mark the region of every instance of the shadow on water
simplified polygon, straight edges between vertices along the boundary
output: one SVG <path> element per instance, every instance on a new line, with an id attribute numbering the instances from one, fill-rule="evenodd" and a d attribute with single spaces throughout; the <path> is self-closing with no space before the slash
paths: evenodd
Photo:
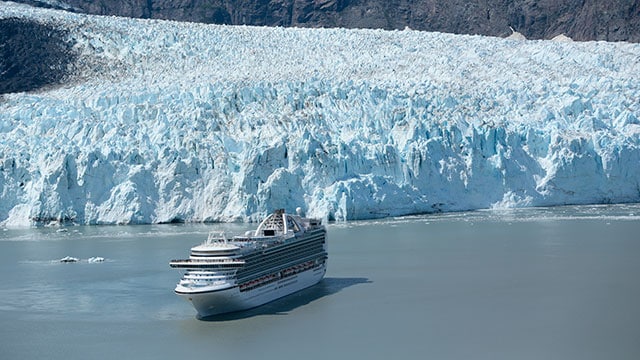
<path id="1" fill-rule="evenodd" d="M 262 315 L 287 315 L 287 313 L 295 309 L 308 304 L 323 297 L 337 293 L 344 289 L 355 285 L 362 284 L 371 283 L 371 281 L 365 278 L 335 278 L 329 277 L 324 279 L 317 284 L 261 306 L 243 311 L 206 317 L 198 317 L 199 320 L 206 321 L 229 321 L 249 318 Z"/>

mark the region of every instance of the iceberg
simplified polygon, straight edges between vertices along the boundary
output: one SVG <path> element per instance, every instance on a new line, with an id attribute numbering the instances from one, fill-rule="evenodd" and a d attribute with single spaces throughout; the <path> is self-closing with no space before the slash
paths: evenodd
<path id="1" fill-rule="evenodd" d="M 276 28 L 212 25 L 85 15 L 2 2 L 0 19 L 18 18 L 62 29 L 77 56 L 68 67 L 72 76 L 59 86 L 28 92 L 3 94 L 0 100 L 0 223 L 4 226 L 31 226 L 51 223 L 100 224 L 255 221 L 277 208 L 304 209 L 307 216 L 341 221 L 434 212 L 572 204 L 640 202 L 640 45 L 630 43 L 538 41 L 411 31 Z"/>

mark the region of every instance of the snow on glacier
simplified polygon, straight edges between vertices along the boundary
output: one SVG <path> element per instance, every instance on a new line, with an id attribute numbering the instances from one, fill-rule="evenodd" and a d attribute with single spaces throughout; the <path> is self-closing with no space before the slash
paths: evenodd
<path id="1" fill-rule="evenodd" d="M 428 212 L 472 209 L 640 201 L 640 45 L 627 43 L 533 41 L 410 31 L 272 28 L 212 25 L 91 16 L 1 2 L 0 18 L 19 17 L 66 29 L 79 56 L 73 67 L 74 78 L 57 88 L 28 93 L 5 94 L 0 100 L 0 220 L 6 227 L 59 223 L 98 224 L 186 221 L 254 221 L 276 208 L 304 208 L 307 215 L 339 220 L 371 218 Z"/>

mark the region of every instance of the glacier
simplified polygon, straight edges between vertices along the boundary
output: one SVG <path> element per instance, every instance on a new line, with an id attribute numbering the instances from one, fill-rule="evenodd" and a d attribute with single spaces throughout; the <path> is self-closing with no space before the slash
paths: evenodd
<path id="1" fill-rule="evenodd" d="M 5 227 L 59 224 L 113 224 L 256 221 L 275 208 L 304 209 L 307 215 L 336 221 L 477 209 L 640 201 L 640 45 L 631 43 L 536 41 L 413 31 L 277 28 L 212 25 L 85 15 L 0 2 L 0 19 L 19 18 L 66 30 L 77 57 L 70 69 L 73 76 L 61 85 L 35 91 L 0 95 L 0 224 Z"/>

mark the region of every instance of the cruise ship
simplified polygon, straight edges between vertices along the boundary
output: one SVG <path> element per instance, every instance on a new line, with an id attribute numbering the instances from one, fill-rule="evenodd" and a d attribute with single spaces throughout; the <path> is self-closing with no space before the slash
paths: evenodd
<path id="1" fill-rule="evenodd" d="M 325 275 L 328 257 L 326 238 L 326 230 L 319 220 L 285 213 L 284 210 L 278 210 L 264 219 L 255 230 L 227 239 L 225 235 L 215 236 L 210 234 L 206 242 L 192 248 L 188 259 L 170 261 L 170 267 L 184 269 L 184 275 L 175 288 L 175 293 L 192 303 L 200 317 L 206 317 L 253 308 L 318 283 Z"/>

